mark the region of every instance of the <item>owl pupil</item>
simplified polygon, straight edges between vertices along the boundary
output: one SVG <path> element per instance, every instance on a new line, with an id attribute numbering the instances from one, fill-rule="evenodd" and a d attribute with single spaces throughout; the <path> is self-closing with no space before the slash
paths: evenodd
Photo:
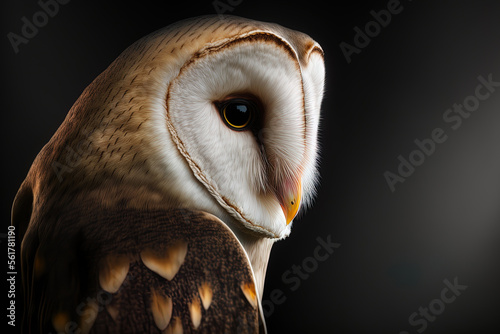
<path id="1" fill-rule="evenodd" d="M 249 113 L 248 108 L 246 105 L 238 104 L 231 104 L 227 107 L 226 114 L 226 118 L 229 123 L 234 126 L 245 126 L 249 119 Z"/>
<path id="2" fill-rule="evenodd" d="M 237 98 L 239 99 L 234 99 L 223 102 L 219 107 L 220 112 L 223 119 L 228 127 L 234 130 L 244 130 L 248 128 L 252 122 L 255 110 L 254 104 L 250 101 L 245 99 L 241 99 Z"/>

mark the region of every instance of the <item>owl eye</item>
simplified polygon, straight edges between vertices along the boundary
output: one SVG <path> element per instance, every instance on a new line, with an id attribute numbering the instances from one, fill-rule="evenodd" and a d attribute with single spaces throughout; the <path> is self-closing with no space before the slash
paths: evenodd
<path id="1" fill-rule="evenodd" d="M 221 102 L 218 106 L 219 111 L 222 119 L 227 126 L 231 129 L 239 131 L 245 130 L 249 128 L 252 124 L 255 118 L 257 110 L 256 104 L 252 101 L 248 99 L 234 98 Z"/>

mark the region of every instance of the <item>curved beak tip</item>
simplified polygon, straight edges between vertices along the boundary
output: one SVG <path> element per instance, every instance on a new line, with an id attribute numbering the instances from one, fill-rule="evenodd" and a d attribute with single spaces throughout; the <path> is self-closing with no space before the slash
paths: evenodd
<path id="1" fill-rule="evenodd" d="M 292 220 L 294 219 L 297 214 L 299 210 L 301 199 L 301 187 L 299 186 L 297 190 L 287 195 L 280 203 L 286 220 L 286 225 L 289 225 Z"/>

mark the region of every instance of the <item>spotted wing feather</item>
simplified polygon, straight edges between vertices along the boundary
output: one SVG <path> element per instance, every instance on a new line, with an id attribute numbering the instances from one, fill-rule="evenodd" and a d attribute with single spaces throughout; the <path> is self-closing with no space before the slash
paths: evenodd
<path id="1" fill-rule="evenodd" d="M 45 231 L 32 229 L 26 232 L 25 242 L 33 241 L 23 254 L 25 291 L 32 291 L 26 298 L 25 332 L 75 332 L 79 330 L 83 333 L 202 333 L 252 333 L 265 332 L 251 267 L 243 248 L 234 235 L 220 220 L 210 214 L 180 209 L 164 211 L 158 210 L 142 211 L 124 208 L 108 209 L 91 206 L 92 210 L 85 211 L 65 208 L 58 217 L 45 217 L 53 224 L 36 224 L 36 226 L 52 226 Z"/>

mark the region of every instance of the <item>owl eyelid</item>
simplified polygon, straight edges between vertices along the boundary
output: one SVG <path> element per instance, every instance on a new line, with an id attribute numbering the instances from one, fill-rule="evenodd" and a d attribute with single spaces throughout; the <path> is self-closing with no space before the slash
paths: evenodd
<path id="1" fill-rule="evenodd" d="M 249 93 L 244 92 L 240 93 L 233 93 L 224 97 L 220 100 L 214 102 L 217 103 L 222 103 L 233 100 L 238 100 L 238 99 L 250 101 L 254 103 L 261 109 L 262 104 L 259 98 L 255 96 L 256 95 Z"/>

